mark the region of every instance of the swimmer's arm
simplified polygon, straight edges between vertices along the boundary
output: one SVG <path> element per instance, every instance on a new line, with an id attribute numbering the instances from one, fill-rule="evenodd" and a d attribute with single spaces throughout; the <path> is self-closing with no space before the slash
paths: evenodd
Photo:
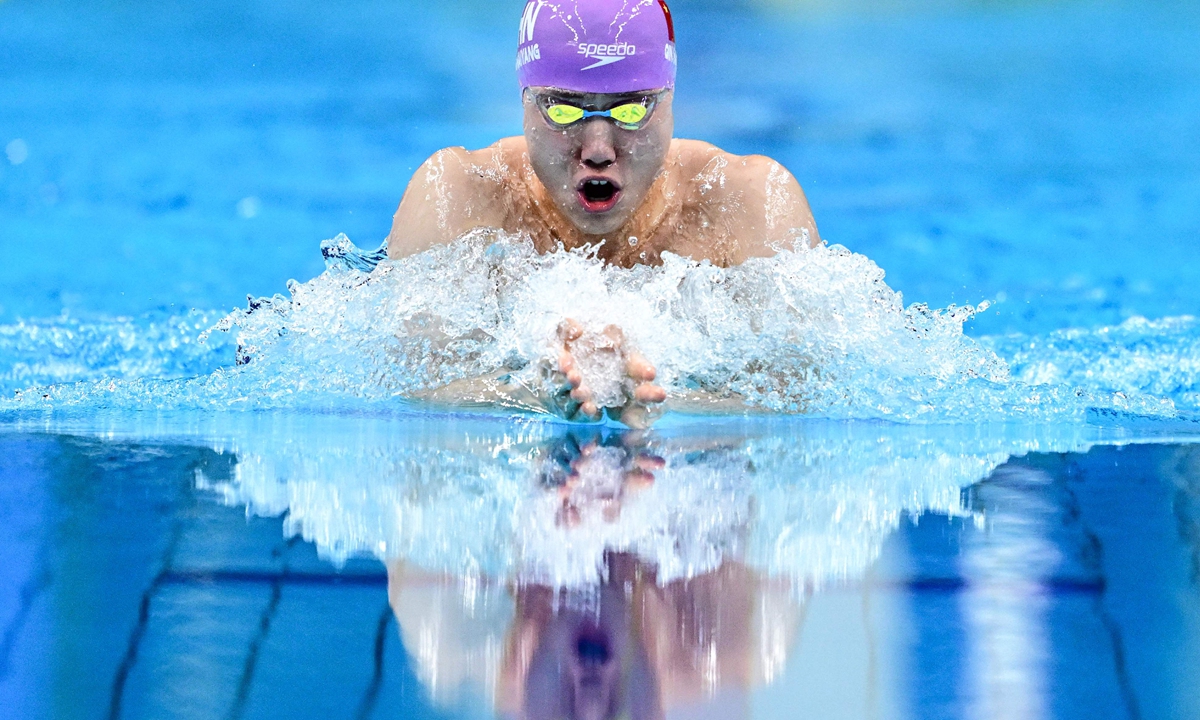
<path id="1" fill-rule="evenodd" d="M 532 387 L 513 379 L 511 371 L 503 370 L 481 376 L 456 380 L 439 387 L 410 394 L 411 399 L 439 406 L 488 409 L 500 408 L 537 413 L 556 414 L 553 400 L 544 389 L 536 386 Z"/>
<path id="2" fill-rule="evenodd" d="M 396 259 L 422 252 L 435 245 L 448 243 L 479 227 L 500 227 L 503 220 L 502 188 L 498 173 L 489 171 L 497 166 L 499 149 L 494 147 L 472 152 L 460 147 L 444 149 L 433 155 L 414 173 L 393 220 L 393 224 L 387 240 L 389 258 Z"/>
<path id="3" fill-rule="evenodd" d="M 778 162 L 765 156 L 753 155 L 744 157 L 730 156 L 728 192 L 740 192 L 738 244 L 734 260 L 736 265 L 752 257 L 771 257 L 780 249 L 794 247 L 806 239 L 810 248 L 818 245 L 821 241 L 813 215 L 804 191 L 794 176 Z"/>

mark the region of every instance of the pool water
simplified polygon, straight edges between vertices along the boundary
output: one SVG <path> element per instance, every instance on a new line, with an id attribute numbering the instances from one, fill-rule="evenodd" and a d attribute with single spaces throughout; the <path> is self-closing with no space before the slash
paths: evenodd
<path id="1" fill-rule="evenodd" d="M 966 333 L 1003 360 L 1013 381 L 1171 400 L 1170 415 L 1200 410 L 1194 312 L 1199 284 L 1191 257 L 1200 195 L 1200 81 L 1193 45 L 1200 15 L 1186 2 L 917 3 L 911 6 L 684 2 L 677 12 L 684 62 L 677 95 L 678 135 L 704 138 L 736 152 L 770 153 L 794 171 L 809 195 L 824 237 L 874 261 L 903 306 L 990 305 L 967 323 Z M 233 344 L 222 332 L 200 345 L 195 339 L 246 297 L 286 293 L 286 280 L 307 281 L 323 272 L 319 243 L 341 233 L 368 250 L 380 243 L 410 172 L 434 150 L 455 143 L 477 148 L 520 129 L 504 4 L 460 1 L 408 7 L 364 0 L 341 9 L 259 3 L 124 4 L 6 1 L 3 6 L 0 122 L 6 154 L 0 165 L 0 233 L 13 261 L 0 266 L 0 390 L 73 382 L 195 377 L 232 364 Z M 851 417 L 914 417 L 910 408 L 831 410 L 817 402 L 820 412 Z M 1019 391 L 994 401 L 1005 408 L 1056 409 Z M 338 341 L 377 346 L 359 330 Z M 946 400 L 917 392 L 936 413 Z M 1152 403 L 1138 402 L 1126 410 L 1153 415 Z M 965 378 L 980 368 L 958 366 L 946 371 Z M 896 366 L 885 353 L 864 365 Z M 846 311 L 824 302 L 834 319 Z M 642 327 L 645 341 L 662 334 Z"/>
<path id="2" fill-rule="evenodd" d="M 108 417 L 99 426 L 5 433 L 0 470 L 5 550 L 0 694 L 8 717 L 545 717 L 584 695 L 562 676 L 601 652 L 628 674 L 622 697 L 646 717 L 937 717 L 1188 718 L 1200 711 L 1200 595 L 1197 591 L 1200 452 L 1164 437 L 1135 438 L 1123 431 L 913 428 L 778 419 L 680 423 L 645 437 L 478 418 L 205 417 Z M 568 467 L 577 476 L 565 496 L 562 482 Z"/>
<path id="3" fill-rule="evenodd" d="M 365 254 L 379 245 L 410 173 L 437 148 L 482 145 L 521 131 L 512 60 L 517 3 L 461 0 L 433 3 L 0 1 L 0 458 L 0 716 L 18 718 L 304 717 L 1189 718 L 1200 716 L 1200 454 L 1200 265 L 1192 260 L 1200 225 L 1200 10 L 1187 1 L 1061 0 L 1039 2 L 675 0 L 680 58 L 676 134 L 783 161 L 804 185 L 828 248 L 727 271 L 684 263 L 626 274 L 576 256 L 532 258 L 518 239 L 488 235 L 371 273 Z M 408 402 L 405 395 L 471 373 L 532 367 L 549 329 L 567 309 L 589 322 L 616 317 L 676 389 L 731 388 L 756 409 L 748 417 L 670 414 L 649 434 Z"/>

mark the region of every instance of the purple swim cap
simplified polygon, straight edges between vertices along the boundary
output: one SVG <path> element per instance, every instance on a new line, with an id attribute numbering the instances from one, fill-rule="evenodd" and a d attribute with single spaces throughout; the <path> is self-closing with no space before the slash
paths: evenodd
<path id="1" fill-rule="evenodd" d="M 522 15 L 517 60 L 517 71 L 521 87 L 541 86 L 586 93 L 621 93 L 674 87 L 676 71 L 676 56 L 673 25 L 665 0 L 529 0 Z"/>

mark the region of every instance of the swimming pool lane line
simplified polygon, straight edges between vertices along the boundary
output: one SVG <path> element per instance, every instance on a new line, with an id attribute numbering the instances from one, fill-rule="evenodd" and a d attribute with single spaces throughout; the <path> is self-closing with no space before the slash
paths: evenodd
<path id="1" fill-rule="evenodd" d="M 114 676 L 110 698 L 108 720 L 120 720 L 124 693 L 129 676 L 136 664 L 140 647 L 149 625 L 151 604 L 154 597 L 164 587 L 183 535 L 184 520 L 181 511 L 196 507 L 196 497 L 190 474 L 183 484 L 183 495 L 185 499 L 176 513 L 167 545 L 164 550 L 160 569 L 142 595 L 139 606 L 138 619 L 130 635 L 126 651 Z"/>
<path id="2" fill-rule="evenodd" d="M 1093 598 L 1093 611 L 1106 631 L 1113 656 L 1113 668 L 1118 688 L 1130 720 L 1142 720 L 1143 716 L 1129 672 L 1123 631 L 1105 603 L 1106 582 L 1105 588 Z M 1085 560 L 1099 578 L 1105 578 L 1104 565 L 1105 555 L 1103 541 L 1085 519 L 1078 495 L 1070 482 L 1065 481 L 1061 483 L 1064 496 L 1070 504 L 1068 511 L 1076 520 L 1089 550 Z M 1084 477 L 1085 471 L 1073 460 L 1064 470 L 1065 480 Z"/>
<path id="3" fill-rule="evenodd" d="M 4 631 L 0 644 L 0 682 L 4 681 L 10 671 L 11 656 L 18 638 L 38 597 L 42 595 L 51 585 L 53 576 L 48 566 L 48 562 L 43 551 L 39 563 L 42 567 L 29 578 L 20 590 L 18 609 Z"/>
<path id="4" fill-rule="evenodd" d="M 281 570 L 271 583 L 271 594 L 267 606 L 260 615 L 259 629 L 249 645 L 233 703 L 227 715 L 228 720 L 240 720 L 244 713 L 253 684 L 261 649 L 269 634 L 282 597 L 283 580 L 289 573 L 288 553 L 301 539 L 297 536 L 293 536 L 282 543 L 272 551 L 272 557 L 281 560 Z"/>
<path id="5" fill-rule="evenodd" d="M 365 690 L 356 715 L 357 720 L 369 720 L 374 712 L 382 686 L 384 675 L 385 654 L 386 642 L 394 615 L 389 602 L 385 604 L 377 624 L 373 650 L 373 673 L 371 681 Z"/>

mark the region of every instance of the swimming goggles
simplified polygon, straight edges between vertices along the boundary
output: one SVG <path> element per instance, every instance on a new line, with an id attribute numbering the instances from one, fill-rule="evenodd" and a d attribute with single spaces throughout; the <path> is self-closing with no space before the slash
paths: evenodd
<path id="1" fill-rule="evenodd" d="M 634 101 L 620 104 L 606 110 L 590 110 L 576 105 L 560 97 L 535 93 L 531 92 L 534 100 L 547 120 L 553 125 L 560 128 L 566 128 L 591 117 L 603 117 L 611 119 L 618 127 L 627 130 L 638 130 L 648 122 L 656 105 L 663 93 L 658 93 L 644 96 Z"/>

